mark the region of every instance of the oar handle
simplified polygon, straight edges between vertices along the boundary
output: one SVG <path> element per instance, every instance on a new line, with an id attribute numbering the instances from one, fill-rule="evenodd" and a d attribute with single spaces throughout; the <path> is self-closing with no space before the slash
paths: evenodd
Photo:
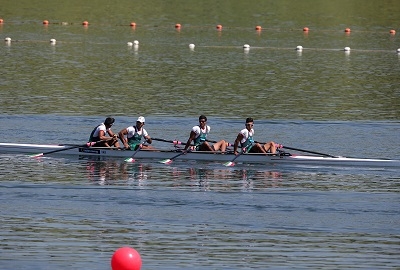
<path id="1" fill-rule="evenodd" d="M 172 143 L 175 145 L 179 145 L 186 144 L 182 142 L 177 140 L 168 140 L 157 138 L 152 138 L 153 140 L 165 142 Z"/>

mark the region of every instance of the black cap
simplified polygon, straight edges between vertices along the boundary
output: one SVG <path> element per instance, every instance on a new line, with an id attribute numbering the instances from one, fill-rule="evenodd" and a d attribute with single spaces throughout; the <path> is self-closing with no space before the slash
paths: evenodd
<path id="1" fill-rule="evenodd" d="M 110 125 L 114 123 L 115 121 L 115 119 L 111 117 L 107 117 L 104 122 L 105 125 Z"/>
<path id="2" fill-rule="evenodd" d="M 199 121 L 203 119 L 206 121 L 207 121 L 207 117 L 204 115 L 200 115 L 199 117 Z"/>
<path id="3" fill-rule="evenodd" d="M 253 118 L 248 117 L 247 119 L 246 117 L 246 123 L 253 122 L 254 122 Z"/>

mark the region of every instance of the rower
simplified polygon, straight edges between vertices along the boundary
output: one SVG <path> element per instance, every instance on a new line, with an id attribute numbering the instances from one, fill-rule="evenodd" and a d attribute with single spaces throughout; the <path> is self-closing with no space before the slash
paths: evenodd
<path id="1" fill-rule="evenodd" d="M 115 119 L 111 117 L 107 117 L 104 122 L 100 124 L 96 127 L 93 130 L 90 135 L 89 142 L 97 142 L 91 146 L 102 147 L 109 147 L 113 146 L 119 148 L 119 146 L 118 137 L 116 133 L 115 135 L 111 129 L 111 128 L 115 121 Z M 107 133 L 110 136 L 106 136 Z"/>
<path id="2" fill-rule="evenodd" d="M 148 144 L 152 144 L 152 140 L 148 133 L 147 133 L 146 129 L 143 128 L 145 124 L 145 119 L 143 116 L 139 116 L 136 122 L 136 126 L 130 126 L 121 130 L 119 133 L 119 137 L 125 148 L 125 149 L 136 150 L 140 147 L 143 149 L 155 149 L 151 146 L 149 145 L 143 145 L 141 142 L 142 138 L 144 138 Z"/>
<path id="3" fill-rule="evenodd" d="M 245 129 L 242 129 L 237 136 L 237 137 L 234 144 L 234 152 L 236 156 L 238 153 L 237 148 L 238 150 L 239 142 L 245 154 L 246 153 L 266 153 L 270 152 L 271 154 L 275 154 L 276 152 L 276 144 L 272 141 L 266 143 L 262 145 L 260 143 L 256 143 L 253 138 L 254 132 L 253 125 L 254 127 L 254 122 L 253 118 L 247 118 L 246 120 Z"/>
<path id="4" fill-rule="evenodd" d="M 209 134 L 210 130 L 210 126 L 207 125 L 207 117 L 203 115 L 199 115 L 199 125 L 194 126 L 191 131 L 189 137 L 185 146 L 184 151 L 186 151 L 189 147 L 193 140 L 195 146 L 191 147 L 191 150 L 202 151 L 218 151 L 225 152 L 228 145 L 229 145 L 225 140 L 221 140 L 211 145 L 206 141 L 207 135 Z"/>

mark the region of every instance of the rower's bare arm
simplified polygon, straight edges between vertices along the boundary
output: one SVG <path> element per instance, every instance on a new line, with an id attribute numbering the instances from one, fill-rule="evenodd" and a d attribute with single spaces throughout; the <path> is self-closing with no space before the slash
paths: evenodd
<path id="1" fill-rule="evenodd" d="M 151 144 L 152 142 L 152 140 L 150 136 L 148 134 L 145 138 L 148 144 Z"/>
<path id="2" fill-rule="evenodd" d="M 100 129 L 99 134 L 100 141 L 107 141 L 111 139 L 113 138 L 111 137 L 106 136 L 106 134 L 102 129 L 101 131 Z"/>
<path id="3" fill-rule="evenodd" d="M 191 132 L 189 138 L 185 146 L 184 150 L 187 150 L 189 147 L 191 143 L 196 137 L 196 133 L 192 131 Z"/>
<path id="4" fill-rule="evenodd" d="M 238 146 L 240 142 L 243 138 L 243 134 L 239 133 L 237 136 L 236 140 L 235 138 L 234 147 L 234 153 L 237 154 L 238 152 L 237 153 Z"/>
<path id="5" fill-rule="evenodd" d="M 125 148 L 129 148 L 129 145 L 128 145 L 126 137 L 127 133 L 127 129 L 122 129 L 119 133 L 119 137 Z"/>

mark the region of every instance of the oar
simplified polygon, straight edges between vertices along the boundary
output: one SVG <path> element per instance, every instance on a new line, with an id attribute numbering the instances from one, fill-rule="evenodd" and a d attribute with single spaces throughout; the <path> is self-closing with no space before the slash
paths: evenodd
<path id="1" fill-rule="evenodd" d="M 175 140 L 168 140 L 157 138 L 152 138 L 152 140 L 160 141 L 164 142 L 173 143 L 174 145 L 178 145 L 178 144 L 180 145 L 185 144 L 183 142 Z"/>
<path id="2" fill-rule="evenodd" d="M 138 147 L 134 152 L 131 157 L 124 160 L 126 162 L 131 162 L 131 163 L 135 162 L 135 159 L 133 157 L 139 152 L 142 147 L 142 144 L 145 142 L 141 142 Z"/>
<path id="3" fill-rule="evenodd" d="M 31 155 L 31 157 L 38 157 L 54 153 L 68 150 L 81 147 L 90 147 L 96 144 L 98 142 L 88 142 L 88 143 L 81 145 L 75 145 L 73 146 L 60 149 L 47 152 L 43 153 L 35 154 L 36 155 Z"/>
<path id="4" fill-rule="evenodd" d="M 231 161 L 224 163 L 224 165 L 228 167 L 229 166 L 233 166 L 235 165 L 234 161 L 245 152 L 245 149 L 243 149 L 239 154 L 234 157 Z"/>
<path id="5" fill-rule="evenodd" d="M 167 159 L 160 161 L 160 162 L 164 164 L 168 164 L 168 165 L 172 163 L 172 161 L 178 157 L 191 151 L 192 150 L 183 150 L 182 152 L 176 155 L 169 159 Z"/>
<path id="6" fill-rule="evenodd" d="M 276 143 L 277 148 L 283 148 L 291 150 L 303 152 L 319 155 L 328 157 L 337 158 L 337 156 L 335 156 L 328 154 L 317 152 L 309 150 L 307 150 L 285 146 L 281 144 Z M 266 144 L 261 142 L 255 141 L 255 143 L 264 144 Z"/>
<path id="7" fill-rule="evenodd" d="M 337 158 L 337 156 L 329 155 L 331 154 L 326 154 L 318 152 L 307 150 L 296 148 L 285 146 L 278 144 L 279 147 L 277 148 L 283 148 L 291 150 L 303 152 L 319 155 L 328 157 Z"/>

